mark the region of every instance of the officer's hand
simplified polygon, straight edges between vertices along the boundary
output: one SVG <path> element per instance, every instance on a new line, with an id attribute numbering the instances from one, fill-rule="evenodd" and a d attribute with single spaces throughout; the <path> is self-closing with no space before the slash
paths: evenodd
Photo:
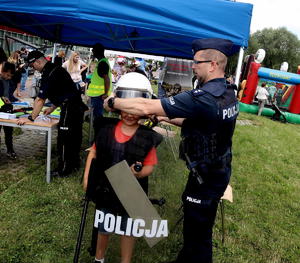
<path id="1" fill-rule="evenodd" d="M 32 123 L 32 121 L 31 121 L 27 118 L 23 118 L 25 117 L 21 118 L 20 117 L 17 121 L 17 124 L 20 125 L 24 125 L 26 123 Z"/>

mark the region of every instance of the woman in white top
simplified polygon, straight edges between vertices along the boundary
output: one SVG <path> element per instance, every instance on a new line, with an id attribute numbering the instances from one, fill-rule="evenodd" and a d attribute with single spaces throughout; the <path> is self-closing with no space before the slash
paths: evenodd
<path id="1" fill-rule="evenodd" d="M 67 61 L 63 63 L 62 67 L 66 69 L 79 90 L 81 90 L 85 85 L 83 81 L 82 82 L 82 77 L 81 73 L 86 69 L 87 69 L 87 65 L 81 60 L 78 52 L 73 52 Z"/>
<path id="2" fill-rule="evenodd" d="M 265 87 L 266 85 L 266 83 L 262 83 L 261 87 L 258 87 L 256 93 L 256 97 L 258 100 L 258 104 L 259 108 L 258 112 L 258 116 L 260 116 L 264 107 L 264 106 L 267 101 L 269 94 Z"/>

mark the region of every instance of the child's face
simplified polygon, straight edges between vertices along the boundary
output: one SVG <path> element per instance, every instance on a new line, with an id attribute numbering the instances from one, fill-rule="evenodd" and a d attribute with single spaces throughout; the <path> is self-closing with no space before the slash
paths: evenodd
<path id="1" fill-rule="evenodd" d="M 129 126 L 136 125 L 138 122 L 140 118 L 140 116 L 131 114 L 121 111 L 121 118 L 123 122 L 124 123 Z"/>

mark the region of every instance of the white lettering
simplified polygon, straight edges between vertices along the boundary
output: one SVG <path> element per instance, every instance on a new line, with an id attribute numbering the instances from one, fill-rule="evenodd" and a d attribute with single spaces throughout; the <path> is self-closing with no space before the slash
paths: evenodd
<path id="1" fill-rule="evenodd" d="M 132 228 L 132 218 L 128 218 L 127 222 L 126 231 L 125 235 L 130 236 L 131 236 Z"/>
<path id="2" fill-rule="evenodd" d="M 146 229 L 145 232 L 145 236 L 148 238 L 152 238 L 154 237 L 156 233 L 158 220 L 153 220 L 152 225 L 151 232 L 150 229 Z"/>
<path id="3" fill-rule="evenodd" d="M 120 235 L 124 235 L 124 231 L 121 230 L 121 222 L 122 218 L 121 216 L 117 216 L 116 222 L 115 233 Z"/>
<path id="4" fill-rule="evenodd" d="M 140 231 L 138 231 L 139 229 L 139 224 L 141 228 L 142 227 L 145 227 L 145 221 L 141 219 L 135 219 L 133 225 L 132 231 L 132 235 L 136 237 L 140 237 L 143 236 L 144 232 L 144 229 L 140 229 Z"/>
<path id="5" fill-rule="evenodd" d="M 223 109 L 223 119 L 228 118 L 234 117 L 234 116 L 238 114 L 239 111 L 238 104 L 232 107 L 227 109 Z"/>
<path id="6" fill-rule="evenodd" d="M 223 119 L 225 119 L 225 117 L 227 114 L 227 110 L 225 108 L 223 111 Z"/>
<path id="7" fill-rule="evenodd" d="M 112 214 L 108 213 L 105 215 L 104 226 L 105 231 L 109 232 L 113 232 L 115 227 L 115 216 Z"/>
<path id="8" fill-rule="evenodd" d="M 157 231 L 156 237 L 167 237 L 168 235 L 168 227 L 167 220 L 161 220 L 159 227 Z"/>
<path id="9" fill-rule="evenodd" d="M 199 199 L 194 198 L 187 196 L 186 200 L 193 203 L 200 204 L 201 204 L 201 200 Z"/>
<path id="10" fill-rule="evenodd" d="M 102 211 L 98 210 L 96 210 L 94 223 L 94 227 L 97 228 L 98 228 L 99 223 L 103 223 L 104 219 L 104 213 Z"/>
<path id="11" fill-rule="evenodd" d="M 146 223 L 144 219 L 137 219 L 127 218 L 127 223 L 125 231 L 121 230 L 122 218 L 121 216 L 116 216 L 107 212 L 106 214 L 102 211 L 96 210 L 94 223 L 94 227 L 98 228 L 99 224 L 103 224 L 104 230 L 110 233 L 114 232 L 116 234 L 129 236 L 140 237 L 144 236 L 148 238 L 161 237 L 168 237 L 168 224 L 167 220 L 161 220 L 153 219 L 152 222 L 151 228 L 145 229 Z M 202 201 L 187 196 L 187 200 L 198 203 Z"/>

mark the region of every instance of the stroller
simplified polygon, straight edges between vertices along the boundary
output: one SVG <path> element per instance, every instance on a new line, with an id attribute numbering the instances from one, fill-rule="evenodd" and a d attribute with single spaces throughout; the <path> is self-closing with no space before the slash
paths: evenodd
<path id="1" fill-rule="evenodd" d="M 272 110 L 276 111 L 275 112 L 271 118 L 271 119 L 276 121 L 280 121 L 284 123 L 288 122 L 287 121 L 285 116 L 283 112 L 281 112 L 279 108 L 276 104 L 272 103 Z"/>

